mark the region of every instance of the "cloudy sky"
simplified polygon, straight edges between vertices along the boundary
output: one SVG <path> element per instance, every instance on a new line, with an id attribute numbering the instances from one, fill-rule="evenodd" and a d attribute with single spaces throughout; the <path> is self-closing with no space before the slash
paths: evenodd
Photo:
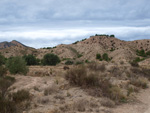
<path id="1" fill-rule="evenodd" d="M 0 42 L 5 41 L 17 40 L 26 45 L 37 48 L 54 46 L 58 44 L 68 44 L 88 37 L 95 34 L 115 34 L 116 37 L 123 40 L 148 39 L 150 39 L 150 0 L 0 0 Z"/>

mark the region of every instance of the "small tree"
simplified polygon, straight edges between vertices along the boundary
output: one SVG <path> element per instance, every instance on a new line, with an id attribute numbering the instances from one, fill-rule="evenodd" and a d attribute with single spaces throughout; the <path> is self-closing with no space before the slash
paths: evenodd
<path id="1" fill-rule="evenodd" d="M 13 57 L 9 58 L 6 65 L 11 74 L 22 74 L 26 75 L 28 71 L 28 69 L 26 65 L 26 63 L 24 59 L 20 57 Z"/>
<path id="2" fill-rule="evenodd" d="M 60 61 L 60 60 L 58 56 L 54 54 L 49 53 L 45 55 L 44 56 L 42 60 L 43 65 L 55 65 L 61 62 Z"/>
<path id="3" fill-rule="evenodd" d="M 96 59 L 101 59 L 101 54 L 97 53 L 99 54 L 96 54 Z"/>
<path id="4" fill-rule="evenodd" d="M 102 56 L 105 61 L 109 61 L 110 60 L 107 53 L 104 53 L 103 56 Z"/>
<path id="5" fill-rule="evenodd" d="M 28 66 L 29 65 L 37 65 L 38 63 L 38 61 L 35 56 L 31 55 L 24 55 L 23 57 L 25 60 Z"/>

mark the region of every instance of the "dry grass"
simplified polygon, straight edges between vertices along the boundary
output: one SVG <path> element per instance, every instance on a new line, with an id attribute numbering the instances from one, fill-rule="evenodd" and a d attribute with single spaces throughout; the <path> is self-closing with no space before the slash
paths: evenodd
<path id="1" fill-rule="evenodd" d="M 100 101 L 102 102 L 100 102 L 103 106 L 111 108 L 115 107 L 115 102 L 109 99 L 110 98 L 106 98 L 102 100 Z"/>
<path id="2" fill-rule="evenodd" d="M 54 85 L 48 86 L 50 87 L 45 88 L 44 93 L 45 96 L 51 95 L 51 94 L 59 92 L 58 91 L 58 87 L 57 86 L 53 84 Z"/>

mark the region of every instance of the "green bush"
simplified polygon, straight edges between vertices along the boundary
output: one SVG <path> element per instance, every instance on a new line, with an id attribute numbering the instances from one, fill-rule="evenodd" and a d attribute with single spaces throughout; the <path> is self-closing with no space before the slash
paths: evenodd
<path id="1" fill-rule="evenodd" d="M 68 60 L 64 63 L 67 65 L 71 65 L 75 62 Z"/>
<path id="2" fill-rule="evenodd" d="M 16 91 L 18 92 L 12 94 L 13 101 L 17 103 L 24 102 L 22 101 L 29 100 L 30 99 L 30 95 L 29 91 L 25 90 L 21 89 L 23 90 Z"/>
<path id="3" fill-rule="evenodd" d="M 11 57 L 13 58 L 9 58 L 6 65 L 11 74 L 22 74 L 26 75 L 28 71 L 28 69 L 26 65 L 26 63 L 24 59 L 20 57 Z"/>
<path id="4" fill-rule="evenodd" d="M 0 52 L 0 65 L 6 64 L 5 63 L 5 57 L 3 55 L 2 56 Z"/>
<path id="5" fill-rule="evenodd" d="M 149 51 L 145 53 L 147 54 L 146 55 L 150 56 L 150 51 Z"/>
<path id="6" fill-rule="evenodd" d="M 7 70 L 4 66 L 0 66 L 0 77 L 4 76 L 7 72 Z"/>
<path id="7" fill-rule="evenodd" d="M 102 57 L 104 59 L 102 60 L 108 61 L 111 59 L 109 58 L 107 53 L 104 53 Z"/>
<path id="8" fill-rule="evenodd" d="M 110 35 L 110 37 L 115 37 L 115 35 Z"/>
<path id="9" fill-rule="evenodd" d="M 96 59 L 101 59 L 101 57 L 102 59 L 101 54 L 97 53 L 99 54 L 96 54 Z"/>
<path id="10" fill-rule="evenodd" d="M 31 55 L 24 55 L 23 57 L 25 60 L 28 66 L 29 65 L 38 65 L 39 63 L 39 62 L 36 58 L 35 56 Z"/>
<path id="11" fill-rule="evenodd" d="M 138 56 L 147 57 L 147 56 L 144 49 L 140 50 L 136 50 L 136 53 Z"/>
<path id="12" fill-rule="evenodd" d="M 61 62 L 60 61 L 60 60 L 58 56 L 54 54 L 49 53 L 45 55 L 44 56 L 42 60 L 43 65 L 53 65 L 53 66 Z"/>

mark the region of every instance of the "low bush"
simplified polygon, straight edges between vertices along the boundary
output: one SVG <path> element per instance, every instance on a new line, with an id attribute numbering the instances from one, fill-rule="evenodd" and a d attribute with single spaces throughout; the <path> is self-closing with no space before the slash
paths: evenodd
<path id="1" fill-rule="evenodd" d="M 136 79 L 131 79 L 130 83 L 137 87 L 139 87 L 144 88 L 142 89 L 148 88 L 148 80 L 147 79 L 143 77 L 139 77 L 138 79 L 134 78 Z"/>
<path id="2" fill-rule="evenodd" d="M 44 94 L 45 96 L 50 95 L 53 93 L 56 93 L 58 91 L 58 87 L 57 89 L 56 85 L 51 85 L 53 86 L 50 86 L 46 88 L 45 87 Z"/>
<path id="3" fill-rule="evenodd" d="M 84 87 L 82 86 L 87 87 L 91 87 L 98 86 L 99 82 L 98 76 L 95 72 L 94 74 L 92 73 L 88 74 L 87 71 L 86 67 L 84 66 L 78 66 L 73 69 L 70 69 L 66 74 L 66 76 L 65 76 L 68 81 L 69 79 L 70 84 L 73 85 L 81 86 Z"/>
<path id="4" fill-rule="evenodd" d="M 0 78 L 0 95 L 3 99 L 5 97 L 9 87 L 15 82 L 13 80 L 12 82 L 9 78 L 8 80 L 8 77 L 4 78 Z"/>
<path id="5" fill-rule="evenodd" d="M 0 65 L 6 64 L 5 63 L 5 58 L 0 52 Z"/>
<path id="6" fill-rule="evenodd" d="M 92 63 L 91 62 L 88 66 L 89 69 L 95 71 L 99 71 L 104 72 L 106 69 L 105 64 Z"/>
<path id="7" fill-rule="evenodd" d="M 15 103 L 19 103 L 25 101 L 25 100 L 29 100 L 30 99 L 30 95 L 29 91 L 25 90 L 21 89 L 23 90 L 16 91 L 18 92 L 12 94 L 12 98 Z"/>
<path id="8" fill-rule="evenodd" d="M 14 102 L 4 99 L 0 99 L 0 113 L 16 113 L 16 107 Z"/>
<path id="9" fill-rule="evenodd" d="M 70 60 L 68 60 L 64 63 L 67 65 L 72 65 L 74 62 Z"/>
<path id="10" fill-rule="evenodd" d="M 2 77 L 7 73 L 7 69 L 3 66 L 0 66 L 0 77 Z"/>

